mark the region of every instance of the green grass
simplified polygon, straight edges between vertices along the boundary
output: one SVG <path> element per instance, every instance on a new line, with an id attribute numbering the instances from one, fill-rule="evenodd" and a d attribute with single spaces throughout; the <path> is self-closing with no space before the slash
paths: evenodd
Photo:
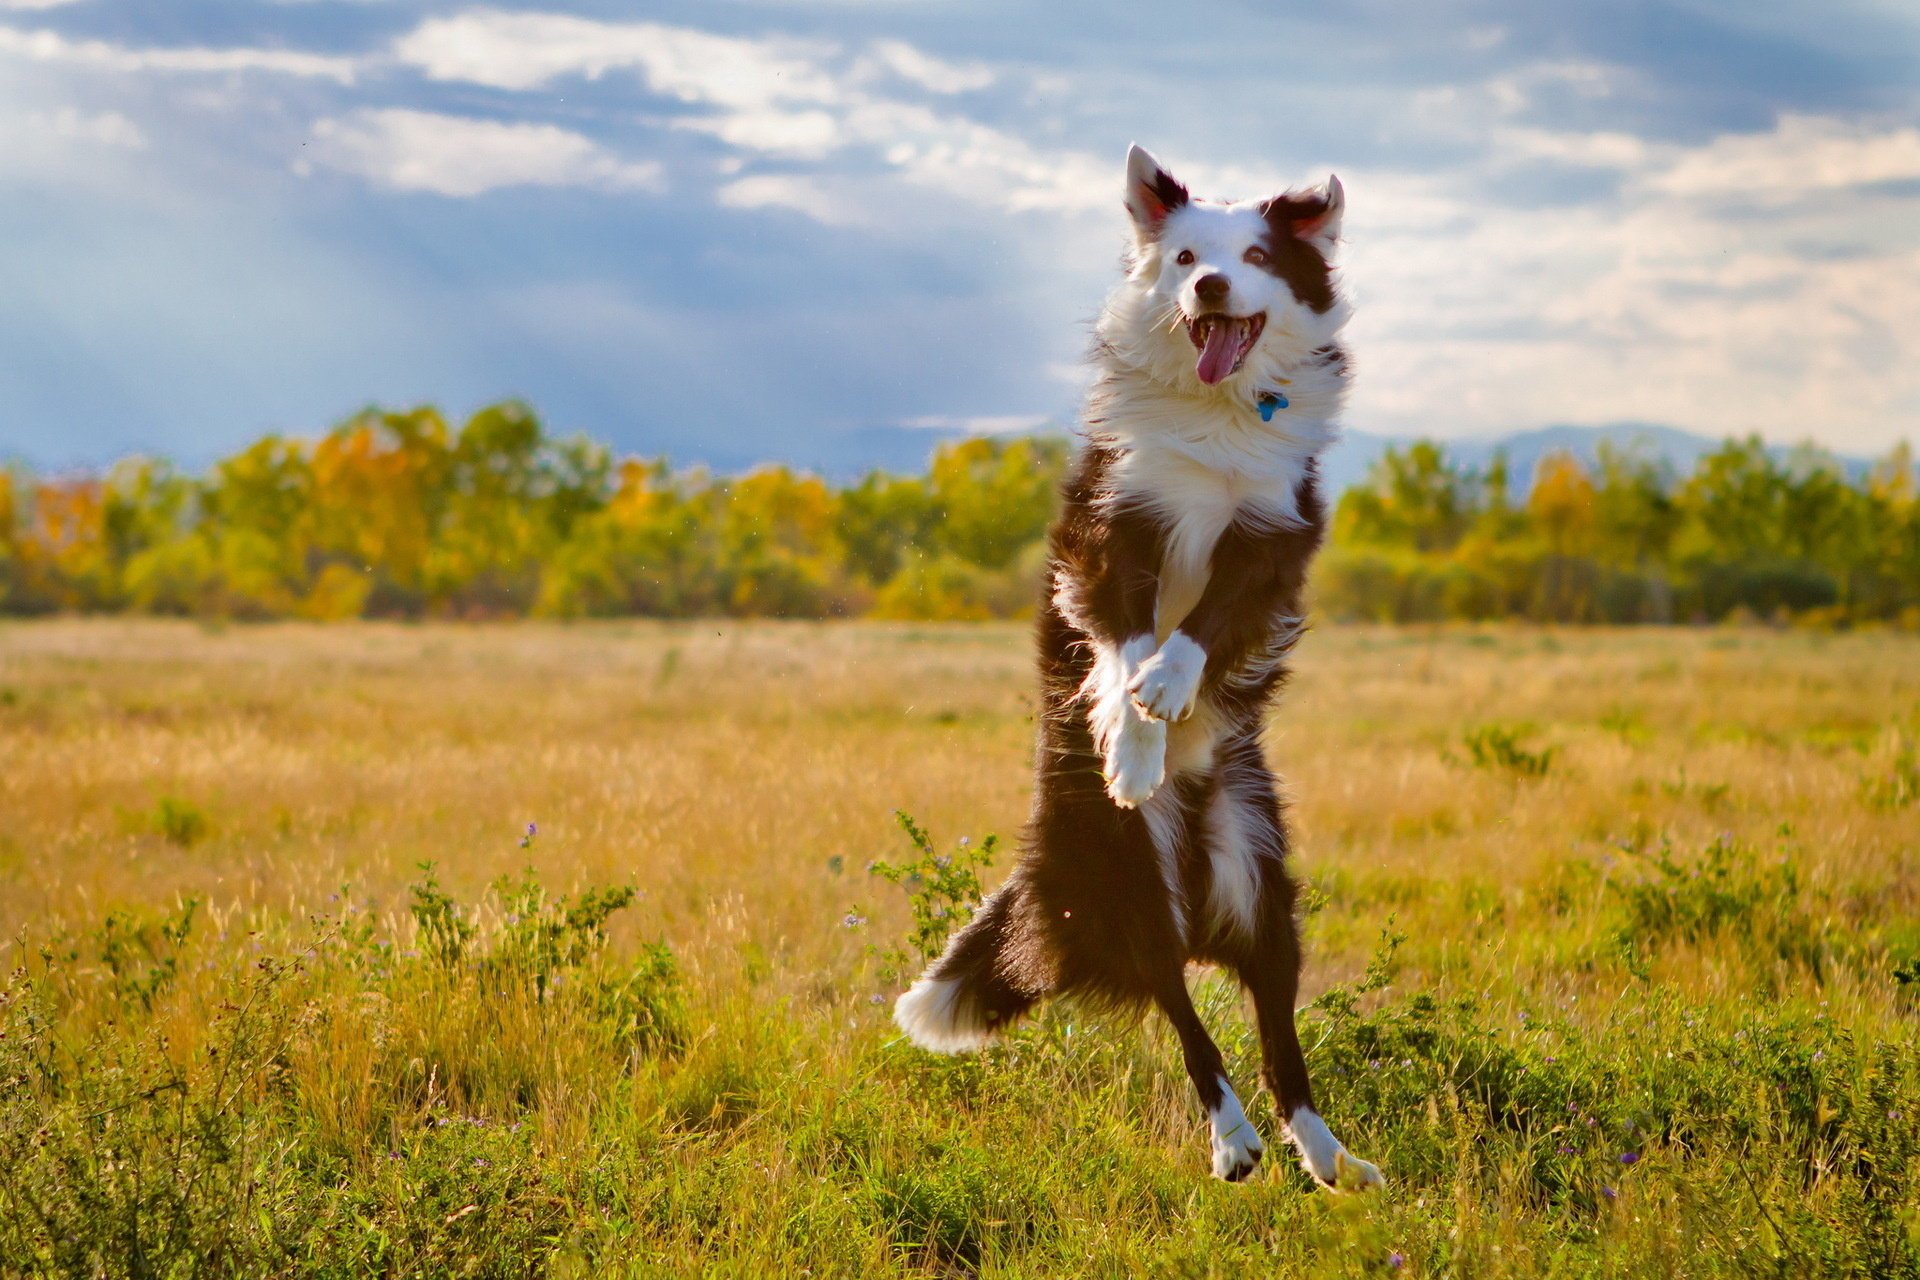
<path id="1" fill-rule="evenodd" d="M 1379 1195 L 1319 1192 L 1275 1144 L 1259 1178 L 1234 1187 L 1207 1178 L 1204 1130 L 1169 1033 L 1057 1006 L 983 1056 L 940 1059 L 898 1040 L 886 1004 L 1006 865 L 1018 814 L 1027 702 L 1016 633 L 954 629 L 938 647 L 880 628 L 661 630 L 186 631 L 58 624 L 0 631 L 17 700 L 0 714 L 0 902 L 10 906 L 0 988 L 0 1270 L 10 1275 L 1916 1276 L 1920 1261 L 1920 806 L 1886 802 L 1920 715 L 1912 641 L 1746 633 L 1735 651 L 1696 633 L 1584 633 L 1372 631 L 1314 638 L 1275 744 L 1295 779 L 1311 956 L 1302 1031 L 1323 1109 L 1342 1138 L 1389 1177 Z M 1499 720 L 1552 742 L 1552 768 L 1462 767 L 1463 726 Z M 1258 1051 L 1236 992 L 1196 971 L 1196 1000 L 1249 1093 Z M 155 794 L 205 819 L 192 841 L 124 813 L 156 814 Z M 741 692 L 714 678 L 745 650 L 767 683 Z M 1850 717 L 1867 721 L 1854 748 L 1809 739 Z M 773 766 L 798 754 L 829 764 L 794 785 Z M 1249 1110 L 1269 1138 L 1278 1124 L 1264 1095 Z M 135 758 L 82 754 L 137 739 Z M 939 819 L 897 828 L 895 807 Z"/>

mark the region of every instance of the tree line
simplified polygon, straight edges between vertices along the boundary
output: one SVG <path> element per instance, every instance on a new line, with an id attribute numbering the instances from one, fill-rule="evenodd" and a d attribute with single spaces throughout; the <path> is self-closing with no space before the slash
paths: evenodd
<path id="1" fill-rule="evenodd" d="M 732 477 L 613 453 L 586 437 L 554 438 L 527 406 L 511 401 L 480 410 L 456 429 L 434 408 L 360 413 L 314 440 L 272 435 L 192 476 L 159 459 L 129 458 L 100 475 L 37 476 L 18 466 L 0 470 L 0 613 L 129 612 L 227 618 L 737 616 L 979 619 L 1029 613 L 1037 599 L 1047 527 L 1070 447 L 1062 438 L 971 439 L 940 445 L 923 475 L 873 473 L 843 486 L 777 464 Z M 1605 446 L 1593 466 L 1566 452 L 1546 456 L 1519 497 L 1503 460 L 1472 470 L 1427 441 L 1386 451 L 1365 482 L 1340 495 L 1314 585 L 1316 607 L 1329 616 L 1396 621 L 1516 617 L 1559 622 L 1670 622 L 1753 616 L 1920 623 L 1920 513 L 1912 454 L 1902 445 L 1860 477 L 1811 446 L 1780 456 L 1751 439 L 1727 441 L 1683 476 L 1663 460 Z"/>

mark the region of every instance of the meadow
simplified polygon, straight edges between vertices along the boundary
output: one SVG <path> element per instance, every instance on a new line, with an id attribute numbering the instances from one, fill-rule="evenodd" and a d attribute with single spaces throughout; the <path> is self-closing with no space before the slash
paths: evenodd
<path id="1" fill-rule="evenodd" d="M 1054 1009 L 982 1057 L 943 1060 L 904 1044 L 887 1019 L 891 998 L 964 907 L 973 870 L 990 886 L 1013 854 L 1027 798 L 1032 709 L 1027 640 L 1019 624 L 668 622 L 317 625 L 54 619 L 0 623 L 0 1271 L 7 1275 L 596 1276 L 1916 1276 L 1920 1254 L 1920 639 L 1891 631 L 1322 626 L 1306 638 L 1268 742 L 1291 793 L 1309 952 L 1302 1030 L 1325 1114 L 1389 1184 L 1368 1197 L 1316 1191 L 1278 1145 L 1250 1184 L 1210 1181 L 1204 1126 L 1166 1029 Z M 1239 1081 L 1254 1082 L 1258 1053 L 1236 993 L 1196 971 L 1197 998 Z M 1271 1141 L 1278 1127 L 1264 1095 L 1251 1112 Z M 929 833 L 917 848 L 895 812 Z"/>

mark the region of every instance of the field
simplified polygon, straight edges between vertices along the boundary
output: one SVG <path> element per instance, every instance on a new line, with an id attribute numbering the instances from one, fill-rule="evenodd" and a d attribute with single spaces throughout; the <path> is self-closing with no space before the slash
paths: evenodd
<path id="1" fill-rule="evenodd" d="M 1099 1022 L 1061 1006 L 980 1059 L 936 1059 L 898 1040 L 886 1009 L 956 881 L 998 833 L 991 884 L 1012 853 L 1026 801 L 1032 699 L 1019 627 L 756 624 L 201 627 L 161 622 L 51 621 L 0 625 L 0 1138 L 0 1270 L 11 1275 L 1337 1275 L 1920 1275 L 1920 647 L 1912 636 L 1758 630 L 1320 629 L 1308 637 L 1269 742 L 1294 796 L 1298 874 L 1310 885 L 1304 1037 L 1329 1121 L 1390 1183 L 1364 1198 L 1315 1191 L 1279 1146 L 1249 1185 L 1211 1182 L 1203 1122 L 1164 1026 Z M 1249 1095 L 1256 1051 L 1235 993 L 1196 972 L 1200 1006 Z M 894 811 L 910 813 L 949 862 L 896 886 L 867 867 L 919 860 Z"/>

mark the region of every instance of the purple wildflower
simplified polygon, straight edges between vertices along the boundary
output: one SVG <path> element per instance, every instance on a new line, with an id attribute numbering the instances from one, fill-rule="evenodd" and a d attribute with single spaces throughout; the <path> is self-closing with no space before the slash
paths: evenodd
<path id="1" fill-rule="evenodd" d="M 1612 1186 L 1602 1185 L 1601 1192 L 1604 1197 L 1609 1200 L 1613 1200 L 1617 1198 L 1617 1192 Z"/>
<path id="2" fill-rule="evenodd" d="M 1623 1165 L 1630 1166 L 1638 1162 L 1640 1158 L 1639 1153 L 1634 1151 L 1628 1151 L 1623 1153 L 1619 1157 L 1619 1162 Z"/>
<path id="3" fill-rule="evenodd" d="M 1387 1259 L 1387 1266 L 1391 1269 L 1398 1269 L 1404 1265 L 1405 1261 L 1405 1255 L 1398 1251 L 1395 1251 L 1390 1253 Z"/>

